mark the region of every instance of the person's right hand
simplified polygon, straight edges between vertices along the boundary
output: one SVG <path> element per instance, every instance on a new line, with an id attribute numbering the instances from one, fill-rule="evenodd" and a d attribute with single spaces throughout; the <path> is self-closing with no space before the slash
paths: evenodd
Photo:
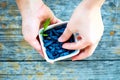
<path id="1" fill-rule="evenodd" d="M 39 29 L 40 29 L 45 21 L 49 18 L 50 18 L 51 22 L 51 24 L 54 24 L 60 21 L 60 20 L 56 18 L 52 12 L 42 1 L 43 0 L 16 0 L 17 2 L 18 7 L 20 10 L 22 17 L 22 33 L 24 37 L 25 40 L 33 47 L 44 57 L 41 47 L 41 46 L 37 38 L 38 36 Z"/>

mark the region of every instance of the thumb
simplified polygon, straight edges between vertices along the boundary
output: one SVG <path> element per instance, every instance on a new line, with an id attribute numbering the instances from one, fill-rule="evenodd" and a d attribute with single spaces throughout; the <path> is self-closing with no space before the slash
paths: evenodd
<path id="1" fill-rule="evenodd" d="M 68 27 L 66 27 L 65 31 L 63 33 L 59 38 L 58 41 L 61 42 L 65 42 L 66 41 L 71 37 L 72 33 Z"/>
<path id="2" fill-rule="evenodd" d="M 55 24 L 63 21 L 61 21 L 61 20 L 54 16 L 51 20 L 51 24 Z"/>

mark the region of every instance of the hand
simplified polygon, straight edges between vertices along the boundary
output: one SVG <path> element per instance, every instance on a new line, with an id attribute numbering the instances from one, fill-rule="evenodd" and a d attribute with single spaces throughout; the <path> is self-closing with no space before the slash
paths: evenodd
<path id="1" fill-rule="evenodd" d="M 76 42 L 72 43 L 64 43 L 62 47 L 66 49 L 75 50 L 80 50 L 79 54 L 75 55 L 77 56 L 72 57 L 72 60 L 80 60 L 85 58 L 91 56 L 98 44 L 98 43 L 100 40 L 103 33 L 104 28 L 103 25 L 102 19 L 101 17 L 100 8 L 97 7 L 89 9 L 85 7 L 83 7 L 85 6 L 81 3 L 75 10 L 66 28 L 64 32 L 58 40 L 60 41 L 58 42 L 64 42 L 69 39 L 73 32 L 74 33 L 79 33 L 78 40 L 79 38 L 79 41 L 75 43 Z"/>
<path id="2" fill-rule="evenodd" d="M 39 42 L 37 36 L 38 38 L 38 32 L 39 30 L 42 26 L 45 20 L 47 20 L 49 17 L 51 21 L 51 24 L 54 24 L 60 21 L 60 20 L 56 18 L 52 12 L 42 1 L 43 0 L 17 0 L 17 3 L 21 13 L 22 17 L 22 32 L 25 40 L 33 47 L 44 57 L 41 47 L 41 46 Z"/>

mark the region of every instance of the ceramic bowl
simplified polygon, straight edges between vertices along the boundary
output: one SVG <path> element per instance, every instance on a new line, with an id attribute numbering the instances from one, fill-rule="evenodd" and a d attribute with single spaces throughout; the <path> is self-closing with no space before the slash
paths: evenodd
<path id="1" fill-rule="evenodd" d="M 79 53 L 79 50 L 68 50 L 64 49 L 61 47 L 63 43 L 58 42 L 58 37 L 62 34 L 64 30 L 62 29 L 66 29 L 63 27 L 67 27 L 66 26 L 68 22 L 69 21 L 65 21 L 63 22 L 51 25 L 48 26 L 45 32 L 46 34 L 47 32 L 48 36 L 44 36 L 41 34 L 40 33 L 42 32 L 43 28 L 40 29 L 39 32 L 39 37 L 42 48 L 44 55 L 45 58 L 47 62 L 54 63 L 56 61 L 62 60 L 68 58 L 72 57 L 73 56 L 74 56 Z M 77 42 L 77 35 L 75 34 L 74 33 L 69 41 L 72 42 Z M 56 36 L 53 35 L 60 35 L 56 37 Z"/>

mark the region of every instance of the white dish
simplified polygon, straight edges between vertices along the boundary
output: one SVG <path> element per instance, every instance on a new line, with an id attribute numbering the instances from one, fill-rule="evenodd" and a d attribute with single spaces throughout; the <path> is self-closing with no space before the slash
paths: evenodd
<path id="1" fill-rule="evenodd" d="M 43 29 L 43 28 L 39 30 L 39 37 L 42 48 L 44 55 L 45 58 L 47 62 L 54 63 L 56 61 L 62 60 L 68 58 L 72 57 L 73 56 L 74 56 L 79 53 L 79 50 L 75 50 L 74 52 L 69 54 L 70 55 L 62 56 L 60 57 L 55 59 L 51 59 L 47 56 L 46 49 L 44 46 L 43 37 L 43 36 L 44 35 L 40 34 Z M 63 22 L 55 24 L 48 26 L 46 30 L 48 30 L 55 27 L 68 23 L 68 21 L 64 21 L 66 22 Z M 76 39 L 77 35 L 73 34 L 75 39 L 75 42 L 77 42 L 77 37 Z"/>

